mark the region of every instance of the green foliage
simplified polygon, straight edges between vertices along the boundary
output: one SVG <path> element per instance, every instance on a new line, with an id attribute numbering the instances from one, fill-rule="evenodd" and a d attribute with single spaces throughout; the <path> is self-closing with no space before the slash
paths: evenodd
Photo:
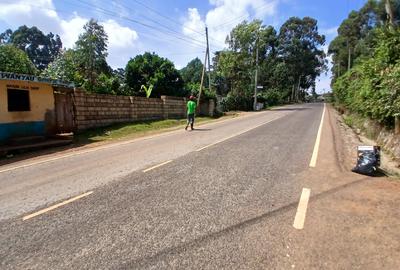
<path id="1" fill-rule="evenodd" d="M 354 121 L 352 117 L 350 116 L 344 116 L 343 119 L 345 124 L 350 127 L 354 127 Z"/>
<path id="2" fill-rule="evenodd" d="M 353 112 L 375 120 L 390 127 L 393 125 L 394 117 L 400 115 L 400 28 L 382 28 L 377 31 L 377 46 L 375 49 L 373 57 L 362 61 L 348 72 L 337 79 L 333 86 L 336 102 L 345 106 Z"/>
<path id="3" fill-rule="evenodd" d="M 118 79 L 114 77 L 102 73 L 97 77 L 97 82 L 93 89 L 94 92 L 102 94 L 109 94 L 113 95 L 120 94 L 120 84 Z"/>
<path id="4" fill-rule="evenodd" d="M 284 94 L 282 91 L 274 89 L 271 89 L 262 94 L 262 98 L 264 99 L 268 106 L 273 106 L 281 104 L 284 102 Z"/>
<path id="5" fill-rule="evenodd" d="M 80 73 L 85 80 L 84 85 L 85 89 L 89 91 L 94 91 L 97 83 L 103 83 L 98 81 L 98 76 L 103 73 L 107 75 L 111 75 L 111 68 L 107 64 L 106 59 L 107 55 L 107 46 L 108 38 L 103 26 L 101 26 L 96 20 L 92 19 L 84 26 L 84 33 L 80 35 L 78 40 L 76 43 L 76 51 L 78 64 L 77 67 Z"/>
<path id="6" fill-rule="evenodd" d="M 74 82 L 76 86 L 81 86 L 84 82 L 83 76 L 79 73 L 78 69 L 78 65 L 79 61 L 76 51 L 70 49 L 63 52 L 51 63 L 49 65 L 45 70 L 41 72 L 41 76 L 59 80 L 66 81 Z"/>
<path id="7" fill-rule="evenodd" d="M 0 35 L 0 43 L 6 44 L 10 44 L 26 52 L 31 61 L 33 62 L 37 69 L 44 70 L 59 54 L 62 48 L 62 44 L 61 40 L 59 36 L 52 33 L 46 35 L 40 30 L 35 26 L 30 28 L 25 25 L 19 27 L 15 32 L 9 29 Z"/>
<path id="8" fill-rule="evenodd" d="M 272 26 L 264 26 L 261 21 L 243 22 L 232 30 L 226 41 L 229 46 L 227 50 L 218 52 L 213 60 L 215 70 L 213 75 L 216 86 L 216 92 L 220 95 L 228 95 L 224 102 L 225 109 L 230 108 L 236 109 L 241 108 L 250 109 L 249 104 L 253 98 L 255 85 L 254 84 L 257 48 L 259 69 L 258 76 L 258 85 L 263 85 L 263 90 L 259 90 L 261 100 L 265 100 L 270 104 L 279 104 L 291 98 L 291 91 L 294 86 L 299 89 L 299 98 L 304 98 L 306 89 L 314 89 L 316 77 L 325 71 L 326 66 L 324 53 L 322 47 L 325 41 L 325 37 L 319 34 L 316 20 L 308 17 L 302 18 L 292 17 L 283 24 L 278 34 Z"/>
<path id="9" fill-rule="evenodd" d="M 144 85 L 142 85 L 141 88 L 141 90 L 144 90 L 146 94 L 146 97 L 149 98 L 153 89 L 153 85 L 151 85 L 148 87 L 147 87 Z"/>
<path id="10" fill-rule="evenodd" d="M 316 20 L 309 17 L 305 17 L 302 19 L 295 17 L 291 17 L 281 27 L 278 40 L 279 44 L 278 49 L 279 53 L 282 57 L 288 71 L 287 75 L 292 74 L 288 78 L 293 86 L 300 82 L 301 89 L 307 89 L 315 86 L 315 79 L 326 69 L 325 60 L 325 54 L 322 49 L 322 47 L 325 43 L 325 37 L 319 34 Z"/>
<path id="11" fill-rule="evenodd" d="M 333 66 L 332 70 L 335 77 L 334 80 L 345 72 L 348 68 L 348 62 L 350 57 L 350 65 L 351 67 L 359 62 L 372 56 L 378 39 L 376 29 L 384 26 L 388 24 L 385 6 L 385 0 L 370 0 L 358 11 L 352 11 L 348 16 L 348 18 L 343 21 L 338 29 L 338 36 L 330 43 L 328 53 L 332 55 L 333 62 Z M 394 12 L 394 21 L 400 21 L 400 0 L 391 0 L 392 9 Z"/>
<path id="12" fill-rule="evenodd" d="M 153 96 L 158 97 L 162 95 L 177 96 L 185 96 L 186 93 L 183 90 L 184 83 L 178 71 L 172 62 L 153 53 L 146 52 L 145 54 L 137 56 L 129 61 L 126 67 L 126 83 L 131 90 L 131 94 L 140 95 L 141 85 L 154 85 L 152 93 Z"/>
<path id="13" fill-rule="evenodd" d="M 203 64 L 199 58 L 195 58 L 188 63 L 187 66 L 180 70 L 180 73 L 184 82 L 185 82 L 185 85 L 188 84 L 200 83 L 203 68 Z M 207 82 L 205 81 L 204 85 L 207 85 L 208 81 L 207 75 L 206 77 L 205 75 L 205 80 L 207 80 Z"/>
<path id="14" fill-rule="evenodd" d="M 0 45 L 0 71 L 17 73 L 28 74 L 36 74 L 37 72 L 36 68 L 30 60 L 25 52 L 11 45 Z"/>
<path id="15" fill-rule="evenodd" d="M 213 76 L 217 94 L 227 96 L 223 101 L 225 109 L 250 109 L 254 93 L 254 84 L 257 49 L 258 47 L 258 62 L 259 66 L 258 85 L 263 85 L 263 90 L 259 90 L 259 98 L 271 105 L 282 103 L 291 98 L 291 92 L 294 86 L 299 89 L 299 98 L 304 98 L 306 89 L 315 89 L 315 78 L 326 70 L 325 55 L 322 48 L 325 42 L 325 37 L 319 34 L 316 20 L 308 17 L 302 18 L 292 17 L 283 24 L 278 34 L 272 26 L 264 26 L 261 21 L 243 22 L 232 30 L 226 41 L 230 49 L 218 52 L 213 60 L 215 70 Z"/>
<path id="16" fill-rule="evenodd" d="M 252 110 L 253 106 L 253 101 L 251 97 L 247 97 L 242 95 L 238 95 L 231 93 L 230 92 L 227 96 L 222 99 L 221 104 L 222 110 L 225 111 L 240 110 L 247 111 Z"/>

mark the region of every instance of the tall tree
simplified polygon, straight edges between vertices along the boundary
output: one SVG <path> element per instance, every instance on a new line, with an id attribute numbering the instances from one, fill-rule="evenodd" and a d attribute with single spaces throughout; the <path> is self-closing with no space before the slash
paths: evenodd
<path id="1" fill-rule="evenodd" d="M 276 32 L 272 26 L 264 26 L 260 20 L 255 20 L 251 22 L 245 21 L 236 26 L 231 32 L 226 41 L 229 47 L 229 50 L 220 52 L 218 56 L 217 70 L 226 78 L 233 92 L 242 95 L 252 96 L 252 94 L 256 58 L 256 50 L 258 47 L 259 53 L 259 57 L 258 61 L 261 66 L 263 62 L 268 61 L 276 56 Z"/>
<path id="2" fill-rule="evenodd" d="M 354 65 L 359 60 L 370 58 L 373 54 L 373 50 L 376 45 L 377 40 L 376 37 L 377 34 L 376 29 L 388 23 L 389 19 L 386 10 L 385 4 L 389 2 L 391 7 L 394 23 L 399 22 L 400 20 L 400 0 L 392 0 L 388 1 L 382 0 L 369 0 L 360 10 L 351 12 L 348 16 L 341 24 L 338 29 L 338 36 L 330 43 L 328 53 L 332 55 L 334 80 Z"/>
<path id="3" fill-rule="evenodd" d="M 284 23 L 280 29 L 279 36 L 279 49 L 278 49 L 280 57 L 289 68 L 291 76 L 291 82 L 295 90 L 303 89 L 307 89 L 315 86 L 315 79 L 326 69 L 325 54 L 321 47 L 325 44 L 325 37 L 319 34 L 316 20 L 309 17 L 305 17 L 302 19 L 295 17 L 291 17 Z M 296 92 L 295 99 L 302 93 Z"/>
<path id="4" fill-rule="evenodd" d="M 186 94 L 183 90 L 183 81 L 179 72 L 174 66 L 172 62 L 153 53 L 146 52 L 145 54 L 137 56 L 129 61 L 125 69 L 126 75 L 126 84 L 132 89 L 134 94 L 139 94 L 143 84 L 147 87 L 153 86 L 152 96 L 168 95 L 175 96 L 183 96 Z"/>
<path id="5" fill-rule="evenodd" d="M 50 32 L 50 33 L 46 35 L 40 30 L 35 26 L 30 28 L 25 25 L 20 27 L 14 32 L 9 29 L 0 35 L 0 43 L 7 44 L 11 44 L 20 49 L 26 52 L 28 56 L 34 64 L 39 70 L 44 70 L 59 54 L 62 48 L 62 43 L 60 37 Z"/>
<path id="6" fill-rule="evenodd" d="M 196 83 L 200 82 L 203 66 L 203 64 L 200 59 L 196 57 L 196 58 L 190 61 L 187 65 L 187 66 L 180 70 L 180 73 L 185 83 Z"/>
<path id="7" fill-rule="evenodd" d="M 78 56 L 79 62 L 79 69 L 86 81 L 85 88 L 90 91 L 93 91 L 97 81 L 98 76 L 102 73 L 108 75 L 112 72 L 106 61 L 107 53 L 107 49 L 108 37 L 103 27 L 96 20 L 92 19 L 84 26 L 84 33 L 80 35 L 78 40 L 75 45 L 76 45 L 76 52 Z"/>
<path id="8" fill-rule="evenodd" d="M 37 71 L 35 67 L 28 57 L 25 52 L 11 45 L 0 45 L 0 71 L 27 74 L 34 75 Z"/>

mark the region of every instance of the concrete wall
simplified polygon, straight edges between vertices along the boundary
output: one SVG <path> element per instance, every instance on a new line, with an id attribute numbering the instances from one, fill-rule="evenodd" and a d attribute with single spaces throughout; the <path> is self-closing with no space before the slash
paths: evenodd
<path id="1" fill-rule="evenodd" d="M 152 98 L 124 96 L 119 96 L 87 93 L 76 89 L 74 93 L 75 114 L 76 118 L 75 123 L 76 129 L 80 131 L 91 128 L 107 126 L 115 123 L 128 122 L 143 120 L 150 120 L 174 118 L 186 118 L 186 98 L 163 96 L 160 98 Z M 213 115 L 215 105 L 213 101 L 208 101 L 201 106 L 201 115 Z"/>
<path id="2" fill-rule="evenodd" d="M 49 84 L 29 81 L 9 80 L 0 80 L 0 143 L 5 141 L 13 137 L 40 135 L 45 135 L 50 133 L 54 128 L 55 123 L 54 102 L 53 87 Z M 29 91 L 30 107 L 30 111 L 12 112 L 8 112 L 8 104 L 7 89 L 17 89 Z"/>

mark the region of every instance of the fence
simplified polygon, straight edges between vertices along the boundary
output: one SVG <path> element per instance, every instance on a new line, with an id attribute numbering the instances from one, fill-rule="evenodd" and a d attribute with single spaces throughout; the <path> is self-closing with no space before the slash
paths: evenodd
<path id="1" fill-rule="evenodd" d="M 110 125 L 116 123 L 129 122 L 143 120 L 152 120 L 174 118 L 182 118 L 186 117 L 186 98 L 177 97 L 161 96 L 161 98 L 151 98 L 128 96 L 119 96 L 87 93 L 77 89 L 74 92 L 74 103 L 75 129 L 81 131 L 86 129 Z M 204 115 L 213 116 L 215 107 L 214 100 L 207 100 L 200 105 L 200 114 Z"/>

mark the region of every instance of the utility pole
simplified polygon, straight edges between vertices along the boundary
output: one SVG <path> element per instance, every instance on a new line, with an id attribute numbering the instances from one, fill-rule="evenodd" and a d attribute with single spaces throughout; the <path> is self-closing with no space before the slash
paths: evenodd
<path id="1" fill-rule="evenodd" d="M 255 80 L 254 97 L 254 101 L 253 108 L 256 112 L 257 108 L 257 92 L 258 76 L 258 56 L 259 52 L 258 45 L 258 37 L 257 35 L 256 44 L 256 65 L 255 76 Z"/>
<path id="2" fill-rule="evenodd" d="M 208 42 L 208 29 L 206 26 L 205 30 L 206 32 L 207 46 L 206 50 L 205 55 L 202 73 L 200 86 L 198 99 L 197 102 L 197 106 L 199 109 L 200 102 L 202 91 L 204 81 L 204 77 L 206 68 L 206 64 L 208 56 L 209 51 Z"/>
<path id="3" fill-rule="evenodd" d="M 210 56 L 209 42 L 208 33 L 208 29 L 206 26 L 206 33 L 207 47 L 208 63 L 208 70 L 209 86 L 209 91 L 212 92 L 211 89 L 211 73 Z"/>

